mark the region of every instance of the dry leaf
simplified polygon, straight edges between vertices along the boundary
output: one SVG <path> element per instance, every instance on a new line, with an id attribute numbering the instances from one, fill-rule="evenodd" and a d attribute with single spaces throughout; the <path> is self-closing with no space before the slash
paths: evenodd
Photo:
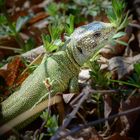
<path id="1" fill-rule="evenodd" d="M 108 58 L 113 58 L 111 57 L 115 56 L 119 55 L 123 53 L 126 47 L 127 46 L 125 46 L 121 44 L 119 44 L 117 43 L 116 45 L 112 46 L 112 44 L 109 44 L 104 47 L 100 50 L 100 53 L 103 57 Z M 128 35 L 126 35 L 122 37 L 118 40 L 125 42 L 126 43 L 128 43 L 129 39 Z"/>
<path id="2" fill-rule="evenodd" d="M 111 58 L 108 63 L 108 70 L 112 72 L 114 76 L 115 74 L 116 76 L 114 77 L 118 77 L 118 79 L 122 79 L 124 76 L 128 74 L 129 75 L 134 69 L 134 64 L 140 62 L 140 54 L 132 57 L 122 57 L 120 56 Z"/>
<path id="3" fill-rule="evenodd" d="M 19 71 L 22 61 L 20 58 L 21 57 L 16 56 L 18 57 L 16 57 L 8 64 L 7 69 L 9 72 L 6 78 L 6 82 L 9 87 L 13 85 L 19 74 Z"/>
<path id="4" fill-rule="evenodd" d="M 121 136 L 117 133 L 114 134 L 108 138 L 103 139 L 106 140 L 135 140 L 126 136 Z"/>
<path id="5" fill-rule="evenodd" d="M 29 21 L 29 24 L 33 24 L 49 16 L 46 12 L 41 12 L 39 13 Z"/>
<path id="6" fill-rule="evenodd" d="M 135 124 L 135 123 L 137 119 L 138 119 L 140 115 L 140 111 L 136 111 L 138 112 L 134 112 L 124 116 L 120 117 L 121 123 L 123 127 L 122 129 L 123 129 L 121 133 L 124 135 L 126 135 L 129 130 L 134 128 L 132 127 L 137 124 Z M 120 111 L 123 112 L 121 111 L 126 111 L 126 110 L 134 108 L 140 106 L 140 96 L 131 96 L 133 97 L 129 97 L 126 101 L 122 102 L 121 103 Z"/>

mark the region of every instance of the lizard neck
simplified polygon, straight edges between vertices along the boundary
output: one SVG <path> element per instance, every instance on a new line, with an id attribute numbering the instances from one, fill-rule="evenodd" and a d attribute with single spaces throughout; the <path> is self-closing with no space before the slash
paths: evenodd
<path id="1" fill-rule="evenodd" d="M 66 52 L 67 56 L 72 64 L 73 64 L 78 71 L 80 70 L 81 65 L 78 64 L 73 55 L 71 47 L 67 46 Z"/>

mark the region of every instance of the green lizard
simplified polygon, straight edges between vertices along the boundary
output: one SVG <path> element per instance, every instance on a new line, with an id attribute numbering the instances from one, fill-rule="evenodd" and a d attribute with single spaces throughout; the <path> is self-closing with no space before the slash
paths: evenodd
<path id="1" fill-rule="evenodd" d="M 37 104 L 45 99 L 47 99 L 49 94 L 53 96 L 58 93 L 62 93 L 68 89 L 69 89 L 70 92 L 77 92 L 78 86 L 78 76 L 80 69 L 81 66 L 92 57 L 95 51 L 98 47 L 98 46 L 102 45 L 106 43 L 109 37 L 111 37 L 114 33 L 114 28 L 110 23 L 96 22 L 92 22 L 92 23 L 82 26 L 78 28 L 74 31 L 65 45 L 66 45 L 66 49 L 64 51 L 60 51 L 49 56 L 50 57 L 45 57 L 42 62 L 30 76 L 25 80 L 20 88 L 20 89 L 15 92 L 4 101 L 1 104 L 1 114 L 2 116 L 0 122 L 4 123 L 14 118 L 23 112 L 31 108 Z"/>

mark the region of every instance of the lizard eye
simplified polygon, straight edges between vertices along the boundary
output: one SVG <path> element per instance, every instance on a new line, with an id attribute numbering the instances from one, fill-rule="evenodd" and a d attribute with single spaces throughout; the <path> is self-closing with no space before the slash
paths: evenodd
<path id="1" fill-rule="evenodd" d="M 101 33 L 100 32 L 96 32 L 94 35 L 95 38 L 96 36 L 96 38 L 101 36 Z"/>
<path id="2" fill-rule="evenodd" d="M 77 47 L 78 51 L 81 53 L 83 53 L 81 47 Z"/>

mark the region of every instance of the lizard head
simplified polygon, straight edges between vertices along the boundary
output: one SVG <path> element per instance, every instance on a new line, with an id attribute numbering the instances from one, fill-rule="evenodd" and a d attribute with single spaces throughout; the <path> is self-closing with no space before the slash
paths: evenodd
<path id="1" fill-rule="evenodd" d="M 71 41 L 70 40 L 72 49 L 73 56 L 75 60 L 79 65 L 83 65 L 83 63 L 90 59 L 93 55 L 94 54 L 96 49 L 100 47 L 101 45 L 105 45 L 105 44 L 109 38 L 113 35 L 114 31 L 114 27 L 109 23 L 97 22 L 92 22 L 92 23 L 82 26 L 78 28 L 72 33 L 70 37 Z"/>

